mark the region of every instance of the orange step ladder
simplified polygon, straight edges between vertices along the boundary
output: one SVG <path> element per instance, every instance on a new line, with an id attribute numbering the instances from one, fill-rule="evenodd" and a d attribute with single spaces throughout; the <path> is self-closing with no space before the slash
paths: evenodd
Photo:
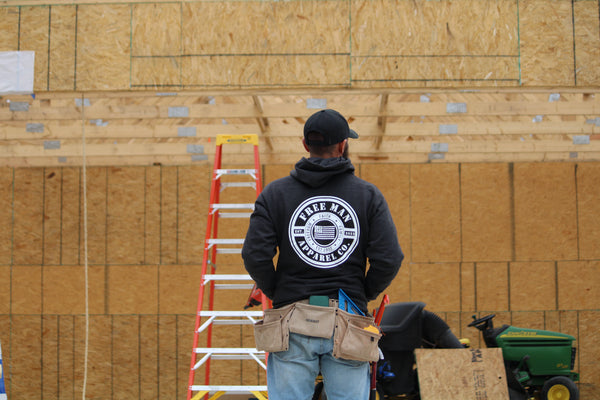
<path id="1" fill-rule="evenodd" d="M 216 399 L 226 394 L 252 394 L 259 400 L 267 400 L 267 385 L 236 385 L 211 382 L 211 361 L 224 360 L 255 360 L 261 368 L 266 370 L 266 354 L 255 349 L 234 346 L 220 347 L 213 347 L 213 325 L 226 325 L 230 327 L 253 324 L 263 316 L 263 310 L 271 306 L 269 300 L 260 292 L 262 310 L 247 311 L 242 307 L 248 297 L 240 297 L 240 309 L 224 310 L 215 303 L 215 292 L 221 289 L 246 290 L 252 290 L 251 295 L 257 292 L 250 275 L 246 274 L 240 255 L 239 260 L 240 266 L 238 271 L 243 273 L 217 273 L 217 258 L 219 254 L 231 255 L 240 254 L 244 238 L 220 238 L 218 227 L 221 218 L 249 219 L 255 203 L 220 203 L 220 193 L 227 189 L 254 188 L 256 195 L 253 200 L 259 195 L 262 189 L 257 135 L 251 135 L 217 135 L 206 232 L 203 253 L 201 279 L 199 290 L 187 394 L 187 400 L 197 400 L 203 397 L 210 400 Z M 222 169 L 223 146 L 230 144 L 252 145 L 254 149 L 254 169 Z M 205 372 L 203 384 L 196 384 L 196 371 L 203 366 Z M 206 347 L 199 347 L 200 334 L 206 334 Z M 237 182 L 221 179 L 228 175 L 233 175 Z M 209 304 L 204 304 L 207 295 Z"/>

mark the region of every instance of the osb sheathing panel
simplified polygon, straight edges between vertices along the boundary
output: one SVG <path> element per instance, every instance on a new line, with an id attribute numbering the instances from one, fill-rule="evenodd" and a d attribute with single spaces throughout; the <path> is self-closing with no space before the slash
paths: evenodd
<path id="1" fill-rule="evenodd" d="M 463 164 L 460 171 L 461 187 L 460 191 L 461 201 L 462 257 L 464 261 L 507 261 L 512 259 L 513 244 L 512 229 L 512 205 L 511 178 L 508 164 Z"/>
<path id="2" fill-rule="evenodd" d="M 416 264 L 411 264 L 410 291 L 411 298 L 417 300 L 425 302 L 431 311 L 460 311 L 460 267 L 459 263 L 441 263 Z"/>
<path id="3" fill-rule="evenodd" d="M 350 2 L 333 1 L 152 3 L 53 5 L 7 6 L 0 9 L 0 21 L 7 29 L 0 33 L 0 51 L 26 50 L 25 45 L 36 51 L 35 90 L 119 90 L 179 87 L 285 87 L 312 86 L 393 87 L 559 85 L 576 86 L 595 85 L 599 83 L 598 8 L 594 1 L 493 1 L 471 0 L 462 2 L 381 0 L 374 2 L 358 0 Z M 96 34 L 101 26 L 103 35 Z"/>
<path id="4" fill-rule="evenodd" d="M 592 1 L 580 1 L 573 3 L 574 15 L 575 55 L 577 75 L 576 74 L 577 84 L 584 85 L 588 85 L 598 81 L 600 74 L 600 25 L 594 22 L 598 20 L 600 10 L 597 4 Z"/>
<path id="5" fill-rule="evenodd" d="M 48 91 L 58 91 L 73 90 L 75 86 L 76 47 L 72 45 L 76 43 L 77 7 L 69 5 L 61 6 L 57 5 L 53 5 L 50 10 L 50 29 L 49 52 Z"/>
<path id="6" fill-rule="evenodd" d="M 84 7 L 79 7 L 77 13 L 77 45 L 76 82 L 75 89 L 92 90 L 107 90 L 113 88 L 128 88 L 130 80 L 130 60 L 131 28 L 130 5 L 108 4 L 102 5 L 88 5 Z M 97 34 L 100 28 L 103 34 Z"/>
<path id="7" fill-rule="evenodd" d="M 90 265 L 91 358 L 95 363 L 90 370 L 88 392 L 99 398 L 106 395 L 107 386 L 117 396 L 180 398 L 185 393 L 200 272 L 201 255 L 182 264 L 166 264 L 161 258 L 183 259 L 196 251 L 192 240 L 183 246 L 183 233 L 203 239 L 204 222 L 191 224 L 198 232 L 185 231 L 188 216 L 193 219 L 206 213 L 209 167 L 167 167 L 124 168 L 118 172 L 110 168 L 87 168 L 89 244 L 97 265 Z M 71 264 L 77 253 L 82 258 L 82 175 L 76 168 L 0 169 L 0 180 L 3 184 L 1 202 L 10 210 L 4 218 L 10 228 L 14 214 L 16 231 L 40 231 L 39 247 L 29 250 L 15 247 L 12 232 L 2 244 L 8 253 L 40 255 L 35 263 L 18 264 L 8 258 L 0 266 L 0 280 L 9 283 L 11 291 L 0 294 L 0 331 L 6 368 L 15 368 L 6 380 L 10 397 L 26 397 L 35 385 L 46 397 L 81 398 L 84 326 L 83 313 L 84 283 L 83 266 Z M 495 325 L 505 323 L 569 333 L 577 337 L 578 356 L 576 365 L 582 376 L 582 393 L 598 393 L 592 383 L 597 381 L 599 348 L 591 333 L 597 331 L 597 310 L 600 303 L 600 273 L 597 259 L 543 259 L 494 262 L 415 262 L 407 259 L 389 292 L 392 301 L 421 300 L 447 320 L 454 332 L 483 347 L 478 331 L 466 327 L 472 314 L 496 313 Z M 436 168 L 455 178 L 459 189 L 444 195 L 462 208 L 463 244 L 465 209 L 493 201 L 486 195 L 477 203 L 464 191 L 485 191 L 485 186 L 470 185 L 479 169 L 486 180 L 507 174 L 508 164 L 497 170 L 464 163 L 450 175 L 447 166 L 432 165 L 429 175 L 419 174 L 412 165 L 368 165 L 357 167 L 360 176 L 376 182 L 387 197 L 394 214 L 404 218 L 406 197 L 401 178 L 408 168 L 411 178 L 410 219 L 414 218 L 416 200 L 428 202 L 412 191 L 415 176 L 422 184 L 439 185 L 434 173 Z M 582 207 L 595 197 L 596 164 L 578 163 L 563 177 L 557 165 L 547 164 L 534 168 L 528 164 L 514 166 L 515 186 L 520 167 L 536 172 L 532 177 L 558 177 L 560 183 L 533 189 L 537 196 L 515 197 L 515 210 L 541 196 L 556 209 L 578 205 L 579 243 L 596 225 L 593 217 L 582 230 Z M 123 206 L 142 216 L 142 228 L 130 226 L 134 236 L 146 242 L 145 248 L 131 250 L 142 259 L 140 264 L 114 264 L 110 252 L 121 252 L 116 243 L 106 247 L 109 233 L 124 235 L 112 219 L 124 215 Z M 249 383 L 261 373 L 252 362 L 213 370 L 214 379 Z M 238 309 L 243 306 L 249 291 L 221 291 L 217 296 L 219 308 Z M 219 334 L 217 340 L 246 346 L 252 344 L 252 332 L 247 327 Z M 269 181 L 289 174 L 291 165 L 265 165 L 264 172 Z M 570 186 L 578 191 L 567 200 L 554 196 L 554 187 Z M 52 367 L 24 378 L 15 374 L 39 364 Z M 32 347 L 23 352 L 20 332 L 23 326 L 35 330 L 26 338 Z M 231 257 L 224 268 L 240 269 L 239 258 Z M 132 198 L 126 194 L 134 191 L 127 184 L 139 192 Z M 126 387 L 125 382 L 135 382 L 136 388 Z M 76 236 L 79 250 L 71 243 Z M 68 238 L 69 243 L 62 243 L 59 237 Z"/>
<path id="8" fill-rule="evenodd" d="M 523 310 L 548 310 L 555 309 L 557 305 L 557 295 L 556 266 L 554 262 L 514 262 L 510 264 L 510 310 L 516 311 Z"/>
<path id="9" fill-rule="evenodd" d="M 476 285 L 475 289 L 476 297 L 476 310 L 508 310 L 509 304 L 509 297 L 508 293 L 509 283 L 509 271 L 507 263 L 496 262 L 496 263 L 485 262 L 477 263 L 475 269 L 476 278 Z"/>
<path id="10" fill-rule="evenodd" d="M 0 51 L 14 51 L 18 49 L 19 25 L 19 7 L 0 7 L 0 24 L 3 28 L 0 32 Z"/>
<path id="11" fill-rule="evenodd" d="M 563 261 L 557 263 L 558 295 L 558 309 L 596 309 L 600 301 L 600 263 L 597 259 L 593 261 Z"/>
<path id="12" fill-rule="evenodd" d="M 35 60 L 34 77 L 35 87 L 43 90 L 48 87 L 48 59 L 49 55 L 48 46 L 49 42 L 48 37 L 49 15 L 50 7 L 22 7 L 20 12 L 19 25 L 20 23 L 19 34 L 19 50 L 26 51 L 35 51 Z"/>
<path id="13" fill-rule="evenodd" d="M 455 82 L 465 78 L 475 85 L 479 82 L 501 82 L 505 85 L 517 84 L 519 75 L 518 64 L 518 16 L 516 3 L 509 1 L 484 2 L 476 0 L 464 2 L 422 2 L 388 1 L 367 2 L 357 1 L 352 3 L 352 78 L 358 82 L 362 80 L 383 81 L 372 85 L 380 87 L 427 85 L 427 80 L 436 81 L 435 85 L 440 85 L 440 81 Z M 394 28 L 381 30 L 381 26 Z M 373 23 L 374 17 L 379 22 Z M 472 24 L 475 19 L 478 23 Z"/>
<path id="14" fill-rule="evenodd" d="M 43 218 L 43 169 L 37 168 L 29 169 L 15 170 L 13 182 L 13 212 L 12 263 L 17 264 L 42 264 Z"/>
<path id="15" fill-rule="evenodd" d="M 9 265 L 12 261 L 12 245 L 13 223 L 13 172 L 14 170 L 10 168 L 0 168 L 0 226 L 4 227 L 0 231 L 0 265 Z"/>
<path id="16" fill-rule="evenodd" d="M 600 165 L 596 164 L 586 164 L 584 163 L 577 166 L 577 205 L 578 219 L 579 241 L 579 255 L 580 259 L 599 259 L 600 257 L 600 230 L 600 203 L 597 199 L 600 199 Z"/>
<path id="17" fill-rule="evenodd" d="M 460 261 L 461 257 L 460 228 L 460 221 L 459 176 L 458 165 L 452 164 L 436 166 L 429 164 L 411 165 L 410 187 L 411 197 L 411 226 L 412 246 L 411 253 L 413 262 L 437 262 Z"/>
<path id="18" fill-rule="evenodd" d="M 577 217 L 575 177 L 575 168 L 574 164 L 556 163 L 551 163 L 542 167 L 538 164 L 523 163 L 514 165 L 515 241 L 515 256 L 517 261 L 538 260 L 570 260 L 577 259 Z"/>
<path id="19" fill-rule="evenodd" d="M 572 6 L 573 2 L 565 0 L 554 1 L 536 0 L 519 1 L 520 40 L 521 70 L 521 77 L 523 84 L 532 85 L 538 85 L 548 81 L 550 75 L 555 85 L 574 85 L 573 56 L 573 21 Z"/>
<path id="20" fill-rule="evenodd" d="M 109 168 L 107 179 L 107 207 L 108 211 L 107 222 L 107 262 L 111 264 L 142 264 L 144 260 L 144 210 L 144 184 L 145 168 Z M 128 207 L 121 207 L 125 203 Z"/>
<path id="21" fill-rule="evenodd" d="M 508 394 L 507 379 L 502 356 L 502 350 L 498 348 L 490 349 L 416 349 L 415 351 L 420 393 L 420 397 L 424 400 L 433 400 L 441 398 L 458 398 L 468 400 L 483 399 L 498 400 L 505 400 L 509 398 Z"/>

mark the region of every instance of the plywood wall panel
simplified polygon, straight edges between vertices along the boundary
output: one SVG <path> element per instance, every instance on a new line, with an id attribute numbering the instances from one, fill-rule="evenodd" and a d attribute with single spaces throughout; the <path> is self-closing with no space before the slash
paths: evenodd
<path id="1" fill-rule="evenodd" d="M 139 265 L 139 266 L 128 265 L 124 266 L 112 265 L 108 267 L 108 312 L 112 314 L 155 314 L 158 310 L 158 266 Z"/>
<path id="2" fill-rule="evenodd" d="M 40 390 L 42 398 L 55 398 L 58 390 L 58 367 L 59 339 L 59 326 L 58 322 L 59 316 L 53 315 L 46 315 L 41 317 L 41 327 L 42 355 L 41 360 L 42 384 Z"/>
<path id="3" fill-rule="evenodd" d="M 129 66 L 130 54 L 130 27 L 131 21 L 129 5 L 113 4 L 99 4 L 80 7 L 77 12 L 77 39 L 76 90 L 130 89 L 130 70 Z M 98 35 L 98 28 L 102 29 L 103 35 Z"/>
<path id="4" fill-rule="evenodd" d="M 3 365 L 10 365 L 10 396 L 13 398 L 27 398 L 31 397 L 33 387 L 39 392 L 42 373 L 40 369 L 42 344 L 41 317 L 32 315 L 12 316 L 11 325 L 13 332 L 18 332 L 18 335 L 11 335 L 11 343 L 10 352 L 7 352 L 3 346 Z M 19 362 L 9 364 L 5 362 L 6 353 L 10 354 L 10 360 L 19 360 Z M 36 354 L 38 357 L 31 357 L 31 354 Z"/>
<path id="5" fill-rule="evenodd" d="M 61 188 L 62 192 L 61 197 L 61 264 L 79 265 L 81 260 L 80 255 L 83 251 L 80 247 L 83 243 L 82 239 L 83 235 L 83 227 L 79 224 L 82 220 L 83 214 L 81 207 L 80 209 L 82 199 L 81 188 L 81 168 L 65 168 L 62 172 L 62 177 Z"/>
<path id="6" fill-rule="evenodd" d="M 598 362 L 600 359 L 600 340 L 597 333 L 600 332 L 600 311 L 595 310 L 593 311 L 583 311 L 579 313 L 579 318 L 577 342 L 580 373 L 582 377 L 585 377 L 585 382 L 593 383 L 593 387 L 589 388 L 590 393 L 585 395 L 590 396 L 600 390 L 600 366 Z"/>
<path id="7" fill-rule="evenodd" d="M 4 227 L 4 229 L 0 229 L 0 265 L 7 265 L 12 262 L 13 246 L 12 247 L 13 236 L 12 238 L 13 230 L 13 169 L 9 168 L 0 168 L 0 226 Z"/>
<path id="8" fill-rule="evenodd" d="M 19 50 L 19 22 L 20 7 L 0 7 L 0 25 L 4 27 L 0 32 L 0 51 L 15 51 Z"/>
<path id="9" fill-rule="evenodd" d="M 266 164 L 263 168 L 263 186 L 265 186 L 269 183 L 277 179 L 288 176 L 293 169 L 294 169 L 294 165 L 280 164 Z"/>
<path id="10" fill-rule="evenodd" d="M 114 354 L 113 341 L 120 340 L 113 328 L 113 317 L 105 315 L 91 315 L 89 321 L 88 375 L 86 389 L 86 397 L 93 398 L 101 398 L 106 397 L 108 391 L 112 391 Z M 75 328 L 71 337 L 71 349 L 64 352 L 74 349 L 73 359 L 75 371 L 77 371 L 71 379 L 70 388 L 75 399 L 82 398 L 84 356 L 85 346 L 85 317 L 77 316 L 73 322 Z M 64 387 L 69 388 L 69 383 Z M 57 397 L 62 399 L 62 395 Z"/>
<path id="11" fill-rule="evenodd" d="M 178 225 L 177 210 L 178 194 L 177 190 L 178 186 L 178 167 L 161 167 L 161 184 L 160 223 L 160 260 L 162 264 L 177 264 L 177 237 Z"/>
<path id="12" fill-rule="evenodd" d="M 476 263 L 476 292 L 477 310 L 490 311 L 509 310 L 509 282 L 508 267 L 507 263 L 495 262 L 497 263 Z"/>
<path id="13" fill-rule="evenodd" d="M 557 308 L 557 296 L 556 267 L 554 262 L 514 262 L 510 264 L 510 310 L 514 311 L 547 310 L 552 310 Z"/>
<path id="14" fill-rule="evenodd" d="M 178 216 L 179 220 L 178 239 L 179 243 L 178 248 L 178 262 L 183 264 L 192 263 L 201 264 L 204 247 L 204 241 L 206 233 L 206 226 L 212 170 L 207 164 L 203 166 L 184 168 L 180 169 L 179 175 L 178 194 Z M 228 220 L 221 220 L 223 224 Z M 222 192 L 222 197 L 226 193 Z M 221 202 L 227 202 L 225 199 Z"/>
<path id="15" fill-rule="evenodd" d="M 519 82 L 519 69 L 516 57 L 507 57 L 497 56 L 476 58 L 456 56 L 436 57 L 430 56 L 402 57 L 398 56 L 374 57 L 353 56 L 351 69 L 353 85 L 364 88 L 368 87 L 383 88 L 422 87 L 450 87 L 455 86 L 457 82 L 468 82 L 470 86 L 516 86 Z"/>
<path id="16" fill-rule="evenodd" d="M 50 9 L 48 6 L 36 7 L 21 7 L 19 23 L 19 50 L 24 51 L 35 51 L 34 90 L 47 90 L 48 86 L 48 55 L 49 51 L 48 32 Z"/>
<path id="17" fill-rule="evenodd" d="M 198 263 L 195 265 L 159 265 L 159 314 L 186 314 L 195 311 L 197 306 L 197 298 L 200 287 L 201 279 L 201 269 L 202 255 L 199 255 Z"/>
<path id="18" fill-rule="evenodd" d="M 558 262 L 557 276 L 558 278 L 558 309 L 579 310 L 593 309 L 597 308 L 600 303 L 600 262 L 595 261 L 572 261 Z"/>
<path id="19" fill-rule="evenodd" d="M 48 90 L 52 91 L 71 90 L 75 89 L 75 79 L 76 47 L 73 45 L 76 41 L 76 19 L 77 7 L 73 5 L 51 5 L 50 10 L 49 56 L 48 67 Z"/>
<path id="20" fill-rule="evenodd" d="M 177 365 L 178 355 L 177 330 L 177 315 L 167 315 L 163 314 L 158 316 L 157 337 L 158 342 L 157 347 L 157 364 L 159 368 L 159 373 L 156 383 L 158 394 L 157 398 L 164 399 L 173 399 L 178 398 L 176 394 L 178 390 L 177 383 Z M 191 358 L 192 343 L 187 349 Z M 189 362 L 183 362 L 189 369 Z M 192 332 L 194 326 L 191 325 Z"/>
<path id="21" fill-rule="evenodd" d="M 458 165 L 430 165 L 411 165 L 410 189 L 411 193 L 411 206 L 412 262 L 431 262 L 460 261 L 461 257 L 460 238 L 460 206 Z"/>
<path id="22" fill-rule="evenodd" d="M 44 168 L 44 216 L 43 227 L 44 235 L 43 242 L 44 246 L 43 251 L 43 263 L 46 265 L 57 265 L 61 263 L 62 220 L 62 176 L 63 170 L 60 168 Z"/>
<path id="23" fill-rule="evenodd" d="M 396 226 L 399 243 L 405 255 L 406 262 L 411 259 L 410 248 L 410 166 L 401 164 L 390 165 L 376 164 L 361 164 L 359 172 L 354 172 L 364 179 L 372 183 L 380 189 L 386 199 Z"/>
<path id="24" fill-rule="evenodd" d="M 267 55 L 259 54 L 250 56 L 246 55 L 235 56 L 225 55 L 216 55 L 197 57 L 186 57 L 182 59 L 182 77 L 181 84 L 190 87 L 235 87 L 264 86 L 264 82 L 270 82 L 269 84 L 275 86 L 287 85 L 295 87 L 320 86 L 334 86 L 345 85 L 350 74 L 350 64 L 348 55 L 300 55 L 296 54 L 286 55 Z"/>
<path id="25" fill-rule="evenodd" d="M 527 0 L 519 2 L 521 78 L 524 85 L 562 85 L 567 86 L 574 85 L 573 55 L 573 47 L 572 2 L 568 0 L 549 1 L 541 0 Z"/>
<path id="26" fill-rule="evenodd" d="M 478 55 L 482 56 L 505 55 L 516 55 L 518 50 L 517 35 L 518 13 L 516 1 L 491 1 L 471 0 L 458 3 L 449 1 L 427 2 L 420 1 L 408 2 L 397 0 L 381 0 L 376 2 L 352 1 L 353 49 L 360 55 L 382 55 L 401 54 L 405 56 L 432 55 L 441 56 Z M 382 25 L 388 28 L 381 30 Z"/>
<path id="27" fill-rule="evenodd" d="M 4 290 L 0 292 L 0 315 L 6 315 L 10 314 L 11 304 L 11 294 L 10 290 Z M 0 281 L 6 284 L 11 285 L 11 266 L 5 265 L 0 265 Z M 3 336 L 0 336 L 0 340 L 1 340 Z"/>
<path id="28" fill-rule="evenodd" d="M 412 301 L 423 301 L 431 311 L 460 311 L 460 267 L 458 263 L 430 263 L 428 264 L 415 264 L 411 265 L 411 285 L 410 292 Z"/>
<path id="29" fill-rule="evenodd" d="M 572 260 L 577 258 L 577 229 L 575 181 L 575 165 L 564 163 L 550 163 L 541 168 L 541 164 L 520 163 L 514 165 L 515 249 L 516 261 L 537 260 Z"/>
<path id="30" fill-rule="evenodd" d="M 57 357 L 58 389 L 56 398 L 71 400 L 75 399 L 74 394 L 74 389 L 73 372 L 75 367 L 74 350 L 75 317 L 71 315 L 66 316 L 58 316 L 58 347 L 63 350 L 58 353 Z M 98 336 L 107 338 L 109 335 Z"/>
<path id="31" fill-rule="evenodd" d="M 132 57 L 147 56 L 177 56 L 181 54 L 181 48 L 182 34 L 181 30 L 182 8 L 182 3 L 157 3 L 141 4 L 131 5 L 132 41 L 131 51 Z"/>
<path id="32" fill-rule="evenodd" d="M 139 360 L 139 367 L 140 399 L 156 399 L 161 398 L 158 393 L 159 364 L 157 359 L 158 349 L 158 315 L 141 315 L 139 318 L 139 347 L 140 351 Z"/>
<path id="33" fill-rule="evenodd" d="M 107 261 L 107 225 L 108 176 L 107 168 L 99 167 L 93 168 L 86 168 L 86 181 L 87 219 L 87 240 L 88 262 L 91 264 L 105 264 Z M 83 196 L 81 196 L 82 204 L 79 209 L 84 210 Z M 80 246 L 82 252 L 85 248 L 83 242 Z M 85 231 L 81 236 L 82 242 L 85 238 Z M 79 259 L 84 260 L 85 255 L 82 253 Z M 83 219 L 81 223 L 83 230 Z"/>
<path id="34" fill-rule="evenodd" d="M 12 246 L 13 262 L 16 264 L 41 264 L 42 260 L 43 218 L 43 169 L 39 168 L 24 169 L 15 170 L 14 176 L 13 231 L 13 241 Z"/>
<path id="35" fill-rule="evenodd" d="M 600 259 L 600 248 L 597 243 L 600 243 L 600 202 L 597 200 L 600 199 L 600 165 L 593 163 L 581 163 L 577 165 L 577 200 L 579 251 L 579 255 L 580 259 Z"/>
<path id="36" fill-rule="evenodd" d="M 12 267 L 11 280 L 11 313 L 16 314 L 40 314 L 42 311 L 42 267 L 29 265 L 21 266 L 16 265 Z"/>
<path id="37" fill-rule="evenodd" d="M 579 86 L 593 85 L 600 80 L 600 24 L 598 24 L 600 9 L 596 3 L 592 1 L 578 1 L 573 3 L 574 17 L 575 54 L 576 82 Z"/>
<path id="38" fill-rule="evenodd" d="M 217 3 L 211 2 L 184 3 L 182 7 L 184 40 L 183 45 L 183 53 L 189 55 L 203 55 L 284 54 L 299 53 L 322 54 L 348 53 L 349 25 L 349 3 L 336 1 L 321 1 L 317 2 L 221 2 Z M 300 32 L 302 32 L 302 39 L 298 41 Z"/>
<path id="39" fill-rule="evenodd" d="M 43 312 L 47 314 L 60 314 L 65 315 L 85 313 L 85 266 L 45 266 L 43 273 Z M 88 266 L 88 291 L 89 309 L 91 313 L 103 313 L 105 310 L 105 266 Z"/>
<path id="40" fill-rule="evenodd" d="M 463 261 L 511 261 L 513 248 L 512 225 L 512 208 L 510 172 L 508 164 L 461 164 L 461 211 L 462 245 Z"/>
<path id="41" fill-rule="evenodd" d="M 145 217 L 144 238 L 145 242 L 144 247 L 144 256 L 145 264 L 160 264 L 161 222 L 161 170 L 160 166 L 145 167 Z"/>
<path id="42" fill-rule="evenodd" d="M 181 74 L 182 63 L 180 59 L 175 57 L 149 58 L 140 57 L 131 59 L 131 69 L 132 73 L 131 84 L 133 88 L 140 87 L 150 88 L 154 87 L 159 88 L 168 88 L 169 86 L 178 87 L 182 85 Z"/>
<path id="43" fill-rule="evenodd" d="M 476 291 L 475 273 L 476 269 L 474 263 L 460 263 L 460 284 L 461 306 L 461 311 L 472 311 L 476 310 L 476 299 L 475 295 Z"/>
<path id="44" fill-rule="evenodd" d="M 112 264 L 116 263 L 129 264 L 141 264 L 144 260 L 144 213 L 145 209 L 144 200 L 144 168 L 121 168 L 115 167 L 108 170 L 107 184 L 108 189 L 107 202 L 107 262 Z M 127 207 L 122 206 L 127 203 Z"/>
<path id="45" fill-rule="evenodd" d="M 136 315 L 127 315 L 123 316 L 115 316 L 112 320 L 112 334 L 115 340 L 112 342 L 113 354 L 112 360 L 113 370 L 113 377 L 111 390 L 115 398 L 139 398 L 140 382 L 139 370 L 140 366 L 140 325 L 139 320 L 140 316 Z M 132 370 L 137 372 L 134 374 L 129 373 Z"/>

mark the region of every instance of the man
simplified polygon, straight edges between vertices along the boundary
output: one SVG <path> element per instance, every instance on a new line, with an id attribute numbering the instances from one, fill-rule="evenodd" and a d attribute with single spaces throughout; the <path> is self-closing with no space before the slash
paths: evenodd
<path id="1" fill-rule="evenodd" d="M 266 296 L 272 299 L 274 309 L 317 297 L 337 300 L 340 288 L 361 311 L 367 314 L 368 301 L 375 299 L 391 282 L 398 272 L 404 256 L 398 243 L 396 230 L 387 204 L 381 192 L 373 185 L 355 176 L 354 167 L 347 157 L 348 138 L 358 138 L 343 116 L 333 109 L 317 111 L 305 122 L 303 144 L 310 157 L 301 159 L 289 176 L 275 181 L 268 185 L 257 198 L 242 252 L 246 269 Z M 312 398 L 316 376 L 321 372 L 328 400 L 367 400 L 369 392 L 369 362 L 333 357 L 333 338 L 315 337 L 289 332 L 289 349 L 269 353 L 267 379 L 270 400 L 308 400 Z M 272 262 L 278 250 L 277 268 Z"/>

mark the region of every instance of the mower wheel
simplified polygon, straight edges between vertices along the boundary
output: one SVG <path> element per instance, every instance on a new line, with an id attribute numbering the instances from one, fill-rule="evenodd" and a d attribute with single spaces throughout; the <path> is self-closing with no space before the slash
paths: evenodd
<path id="1" fill-rule="evenodd" d="M 579 391 L 577 386 L 570 378 L 563 376 L 556 376 L 551 378 L 544 383 L 541 393 L 541 400 L 579 400 Z"/>

